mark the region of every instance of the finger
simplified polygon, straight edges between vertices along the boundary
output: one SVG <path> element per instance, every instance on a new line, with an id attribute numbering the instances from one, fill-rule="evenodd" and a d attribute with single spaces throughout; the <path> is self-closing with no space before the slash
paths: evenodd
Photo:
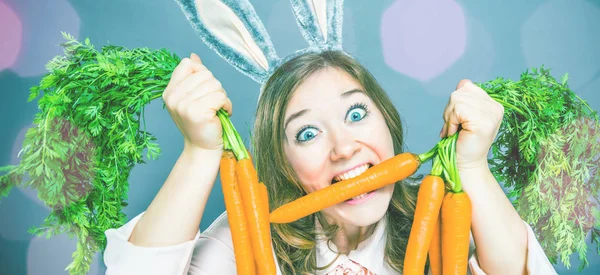
<path id="1" fill-rule="evenodd" d="M 192 91 L 188 93 L 184 93 L 175 101 L 177 105 L 185 105 L 188 103 L 204 97 L 209 94 L 213 93 L 217 93 L 222 94 L 225 98 L 227 96 L 220 83 L 220 82 L 213 78 L 200 84 Z"/>
<path id="2" fill-rule="evenodd" d="M 198 61 L 194 61 L 189 58 L 183 58 L 174 70 L 172 74 L 168 84 L 163 94 L 163 98 L 167 98 L 172 92 L 172 88 L 188 76 L 196 72 L 197 72 L 207 68 Z"/>
<path id="3" fill-rule="evenodd" d="M 191 53 L 190 58 L 192 61 L 196 61 L 197 62 L 202 63 L 201 59 L 200 58 L 197 54 L 193 53 Z"/>
<path id="4" fill-rule="evenodd" d="M 207 94 L 208 93 L 192 93 L 182 101 L 187 102 L 192 102 L 197 100 L 198 99 L 211 100 L 215 98 L 220 98 L 220 96 L 218 95 L 208 97 L 209 94 L 214 93 L 220 93 L 224 94 L 222 90 L 216 90 L 218 91 L 213 91 Z M 228 114 L 230 116 L 232 116 L 232 103 L 230 99 L 225 94 L 226 99 L 223 105 L 219 108 L 215 109 L 215 111 L 219 110 L 221 108 L 225 110 Z"/>
<path id="5" fill-rule="evenodd" d="M 196 120 L 203 116 L 209 116 L 211 117 L 216 116 L 216 112 L 228 104 L 228 99 L 224 93 L 217 92 L 213 92 L 205 95 L 201 97 L 190 101 L 186 101 L 182 107 L 181 105 L 182 110 L 185 114 L 189 116 L 189 119 Z"/>
<path id="6" fill-rule="evenodd" d="M 460 124 L 466 122 L 462 116 L 462 115 L 456 105 L 453 105 L 453 108 L 448 110 L 446 115 L 444 128 L 445 128 L 442 133 L 442 138 L 450 136 L 456 133 L 458 129 Z"/>
<path id="7" fill-rule="evenodd" d="M 455 91 L 451 94 L 447 104 L 444 110 L 443 115 L 444 124 L 440 132 L 440 138 L 446 137 L 456 133 L 460 127 L 460 123 L 456 123 L 455 121 L 449 121 L 452 119 L 450 118 L 456 111 L 456 106 L 457 104 L 469 106 L 471 108 L 482 109 L 488 108 L 487 100 L 483 98 L 477 93 L 472 92 L 473 88 L 468 86 L 473 85 L 471 81 L 467 79 L 462 79 L 458 84 Z"/>
<path id="8" fill-rule="evenodd" d="M 504 114 L 504 107 L 497 101 L 492 98 L 482 89 L 473 84 L 465 84 L 468 85 L 473 85 L 473 87 L 459 89 L 453 93 L 455 98 L 456 102 L 462 102 L 467 103 L 473 108 L 482 113 L 486 115 L 491 115 L 493 118 L 501 121 Z"/>
<path id="9" fill-rule="evenodd" d="M 478 97 L 486 100 L 487 101 L 493 101 L 493 100 L 486 91 L 469 80 L 467 79 L 462 79 L 457 86 L 456 92 L 462 93 L 466 93 L 478 96 Z"/>
<path id="10" fill-rule="evenodd" d="M 182 100 L 191 100 L 187 95 L 191 93 L 195 94 L 190 98 L 194 99 L 202 96 L 210 92 L 220 90 L 225 93 L 220 82 L 212 76 L 211 72 L 207 70 L 202 72 L 199 72 L 193 75 L 188 79 L 181 83 L 182 86 L 174 89 L 176 91 L 170 96 L 169 101 L 170 102 L 176 103 Z"/>
<path id="11" fill-rule="evenodd" d="M 440 132 L 440 138 L 442 138 L 446 136 L 448 125 L 447 121 L 448 115 L 448 111 L 452 109 L 455 103 L 456 102 L 452 99 L 455 97 L 454 93 L 456 92 L 453 92 L 448 100 L 443 112 L 442 111 L 443 126 Z"/>
<path id="12" fill-rule="evenodd" d="M 227 96 L 223 93 L 218 92 L 214 92 L 214 93 L 207 94 L 207 95 L 198 99 L 197 100 L 201 101 L 207 108 L 215 112 L 222 108 L 227 104 L 228 104 L 228 100 Z"/>
<path id="13" fill-rule="evenodd" d="M 194 73 L 188 76 L 175 86 L 173 90 L 177 93 L 188 93 L 196 89 L 200 85 L 204 82 L 214 79 L 213 73 L 206 69 L 199 71 Z"/>
<path id="14" fill-rule="evenodd" d="M 459 123 L 449 122 L 447 129 L 448 129 L 446 135 L 445 133 L 445 137 L 448 137 L 454 135 L 458 130 L 461 124 Z"/>
<path id="15" fill-rule="evenodd" d="M 444 120 L 444 123 L 439 135 L 441 139 L 442 138 L 446 136 L 445 135 L 447 131 L 447 124 Z"/>
<path id="16" fill-rule="evenodd" d="M 487 111 L 481 109 L 482 104 L 480 101 L 467 99 L 460 95 L 453 94 L 450 101 L 449 106 L 445 109 L 444 114 L 444 118 L 445 124 L 442 130 L 442 137 L 450 136 L 457 132 L 461 125 L 467 130 L 470 129 L 464 125 L 469 123 L 471 119 L 473 119 L 475 114 L 483 114 Z"/>
<path id="17" fill-rule="evenodd" d="M 472 81 L 468 79 L 463 79 L 461 80 L 460 80 L 456 87 L 456 90 L 459 90 L 460 89 L 467 84 L 471 83 L 472 85 Z"/>
<path id="18" fill-rule="evenodd" d="M 448 109 L 445 115 L 448 128 L 445 136 L 450 136 L 454 134 L 461 129 L 468 131 L 473 131 L 477 130 L 473 127 L 480 127 L 473 122 L 480 120 L 479 118 L 491 116 L 489 115 L 493 114 L 486 110 L 477 108 L 475 104 L 481 104 L 478 102 L 467 102 L 459 102 L 453 105 L 452 109 Z"/>
<path id="19" fill-rule="evenodd" d="M 488 112 L 497 109 L 497 102 L 490 98 L 486 95 L 481 95 L 475 91 L 475 93 L 471 90 L 465 90 L 461 89 L 452 93 L 449 102 L 456 104 L 465 103 L 471 107 L 484 112 Z"/>
<path id="20" fill-rule="evenodd" d="M 189 58 L 184 58 L 180 63 L 175 69 L 171 77 L 170 83 L 178 84 L 181 81 L 189 75 L 202 70 L 205 70 L 206 68 L 201 62 L 195 61 Z"/>
<path id="21" fill-rule="evenodd" d="M 232 107 L 232 103 L 230 99 L 230 98 L 227 97 L 227 99 L 225 103 L 222 107 L 228 114 L 231 118 L 232 114 L 233 116 L 232 109 L 233 111 Z"/>

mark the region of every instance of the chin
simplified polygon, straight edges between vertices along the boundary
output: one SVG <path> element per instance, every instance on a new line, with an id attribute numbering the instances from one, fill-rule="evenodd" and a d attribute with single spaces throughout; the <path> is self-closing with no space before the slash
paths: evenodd
<path id="1" fill-rule="evenodd" d="M 392 194 L 394 189 L 394 185 L 389 185 L 373 192 L 368 200 L 357 204 L 351 204 L 346 202 L 336 205 L 335 215 L 345 222 L 357 226 L 368 226 L 377 223 L 384 217 L 391 202 Z"/>

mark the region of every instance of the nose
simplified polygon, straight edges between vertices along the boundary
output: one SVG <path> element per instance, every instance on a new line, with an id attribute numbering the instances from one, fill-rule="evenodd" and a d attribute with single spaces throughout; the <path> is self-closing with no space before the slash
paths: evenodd
<path id="1" fill-rule="evenodd" d="M 358 141 L 354 137 L 351 133 L 338 129 L 334 135 L 332 135 L 333 144 L 330 157 L 331 161 L 338 161 L 344 159 L 349 159 L 355 154 L 360 151 L 360 145 Z"/>

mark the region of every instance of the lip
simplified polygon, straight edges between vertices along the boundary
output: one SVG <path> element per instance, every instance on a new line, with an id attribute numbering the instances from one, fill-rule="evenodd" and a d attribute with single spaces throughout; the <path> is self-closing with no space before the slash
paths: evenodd
<path id="1" fill-rule="evenodd" d="M 353 167 L 340 172 L 335 174 L 334 175 L 332 178 L 332 183 L 334 178 L 339 176 L 345 173 L 362 166 L 365 165 L 374 165 L 370 162 L 366 162 L 357 165 Z"/>
<path id="2" fill-rule="evenodd" d="M 346 204 L 351 205 L 355 205 L 364 203 L 372 199 L 377 191 L 379 189 L 368 192 L 366 196 L 357 200 L 355 200 L 351 199 L 344 202 Z"/>

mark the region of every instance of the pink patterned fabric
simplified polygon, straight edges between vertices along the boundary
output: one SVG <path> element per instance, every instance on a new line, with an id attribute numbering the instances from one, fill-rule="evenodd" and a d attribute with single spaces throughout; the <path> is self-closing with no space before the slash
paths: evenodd
<path id="1" fill-rule="evenodd" d="M 375 273 L 370 271 L 365 267 L 362 266 L 356 262 L 351 260 L 349 260 L 344 263 L 337 266 L 334 270 L 330 271 L 327 275 L 375 275 Z"/>

